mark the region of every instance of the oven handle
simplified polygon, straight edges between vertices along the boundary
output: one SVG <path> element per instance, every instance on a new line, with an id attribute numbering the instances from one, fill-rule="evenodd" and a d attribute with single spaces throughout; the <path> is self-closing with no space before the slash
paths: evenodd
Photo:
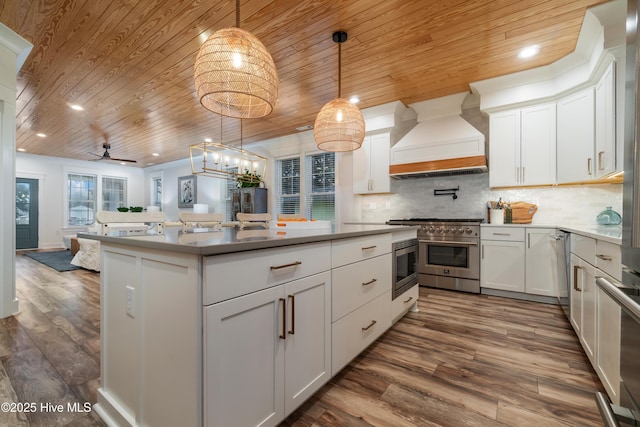
<path id="1" fill-rule="evenodd" d="M 603 277 L 596 277 L 596 284 L 619 305 L 638 323 L 640 323 L 640 306 L 617 286 L 611 283 L 610 281 Z"/>
<path id="2" fill-rule="evenodd" d="M 443 241 L 423 240 L 419 240 L 420 243 L 437 244 L 448 244 L 453 245 L 474 246 L 478 246 L 478 242 L 467 242 L 447 241 Z"/>

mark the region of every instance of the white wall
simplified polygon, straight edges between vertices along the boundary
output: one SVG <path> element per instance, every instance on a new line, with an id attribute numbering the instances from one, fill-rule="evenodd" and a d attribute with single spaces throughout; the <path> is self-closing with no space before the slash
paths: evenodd
<path id="1" fill-rule="evenodd" d="M 39 248 L 47 248 L 62 247 L 64 234 L 73 234 L 72 230 L 67 230 L 66 219 L 66 173 L 82 173 L 98 175 L 98 181 L 103 176 L 126 178 L 128 191 L 127 200 L 129 206 L 146 206 L 144 196 L 144 170 L 141 168 L 103 162 L 83 161 L 21 153 L 16 153 L 16 177 L 38 179 L 39 183 Z"/>

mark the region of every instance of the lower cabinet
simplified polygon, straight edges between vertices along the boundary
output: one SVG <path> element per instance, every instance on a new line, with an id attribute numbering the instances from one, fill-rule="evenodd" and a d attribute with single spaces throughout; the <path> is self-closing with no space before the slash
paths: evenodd
<path id="1" fill-rule="evenodd" d="M 325 272 L 216 304 L 205 308 L 205 372 L 206 377 L 204 389 L 206 414 L 206 425 L 215 426 L 248 425 L 274 426 L 322 386 L 331 376 L 331 272 Z"/>
<path id="2" fill-rule="evenodd" d="M 512 292 L 525 292 L 525 259 L 524 228 L 514 227 L 482 227 L 481 232 L 481 287 Z"/>
<path id="3" fill-rule="evenodd" d="M 572 284 L 570 300 L 571 308 L 571 322 L 582 344 L 584 350 L 591 363 L 595 366 L 596 326 L 596 288 L 595 279 L 596 271 L 594 266 L 572 253 L 571 260 L 571 275 L 570 279 Z"/>
<path id="4" fill-rule="evenodd" d="M 525 292 L 528 294 L 555 297 L 559 295 L 558 282 L 557 255 L 555 251 L 555 241 L 552 237 L 555 233 L 555 229 L 526 227 L 526 234 L 525 267 L 526 272 L 525 277 Z"/>
<path id="5" fill-rule="evenodd" d="M 597 287 L 596 296 L 596 305 L 597 309 L 596 316 L 598 320 L 596 334 L 598 338 L 596 346 L 596 362 L 595 369 L 612 401 L 616 405 L 620 404 L 620 346 L 621 324 L 621 307 L 603 291 Z M 613 283 L 615 280 L 606 275 L 602 275 Z"/>

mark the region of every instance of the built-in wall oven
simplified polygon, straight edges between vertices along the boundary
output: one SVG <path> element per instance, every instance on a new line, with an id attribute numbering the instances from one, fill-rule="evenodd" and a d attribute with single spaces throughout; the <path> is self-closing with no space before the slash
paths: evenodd
<path id="1" fill-rule="evenodd" d="M 480 224 L 483 219 L 453 219 L 415 218 L 402 220 L 389 220 L 389 224 L 421 225 L 417 232 L 419 244 L 418 253 L 418 281 L 421 286 L 425 286 L 469 292 L 480 293 L 480 250 L 479 245 L 480 237 Z"/>
<path id="2" fill-rule="evenodd" d="M 392 274 L 393 280 L 392 299 L 396 298 L 412 287 L 418 282 L 417 275 L 418 243 L 418 239 L 410 239 L 392 243 L 393 259 Z"/>

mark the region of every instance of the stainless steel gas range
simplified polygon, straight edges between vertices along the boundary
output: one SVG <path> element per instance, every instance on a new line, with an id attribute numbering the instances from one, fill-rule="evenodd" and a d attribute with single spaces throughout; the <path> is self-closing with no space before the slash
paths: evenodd
<path id="1" fill-rule="evenodd" d="M 484 219 L 452 219 L 430 218 L 413 218 L 409 219 L 400 219 L 387 221 L 391 225 L 420 225 L 417 234 L 419 243 L 418 254 L 418 281 L 421 286 L 433 287 L 475 293 L 480 293 L 480 244 L 480 225 Z"/>

